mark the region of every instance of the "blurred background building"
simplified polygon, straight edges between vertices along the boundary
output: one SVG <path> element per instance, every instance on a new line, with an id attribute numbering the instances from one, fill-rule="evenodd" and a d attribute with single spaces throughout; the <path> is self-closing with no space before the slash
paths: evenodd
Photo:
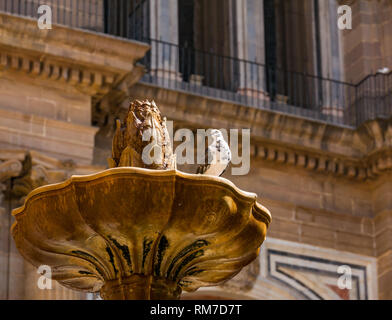
<path id="1" fill-rule="evenodd" d="M 163 114 L 178 128 L 202 128 L 251 129 L 251 171 L 245 176 L 224 175 L 241 188 L 258 193 L 261 202 L 272 211 L 273 220 L 259 258 L 226 284 L 184 295 L 186 299 L 210 298 L 221 299 L 392 299 L 392 72 L 392 2 L 388 0 L 120 0 L 0 0 L 0 299 L 95 299 L 94 295 L 74 292 L 56 285 L 53 290 L 41 290 L 37 288 L 38 273 L 18 254 L 9 231 L 13 222 L 12 209 L 21 205 L 26 194 L 37 186 L 61 181 L 74 174 L 87 174 L 105 169 L 116 119 L 125 115 L 130 99 L 155 99 Z M 342 4 L 352 8 L 352 30 L 339 30 L 337 9 Z M 41 30 L 37 25 L 39 5 L 51 6 L 53 29 Z M 338 286 L 341 265 L 351 272 L 351 289 Z M 191 173 L 195 167 L 185 166 L 180 168 Z"/>

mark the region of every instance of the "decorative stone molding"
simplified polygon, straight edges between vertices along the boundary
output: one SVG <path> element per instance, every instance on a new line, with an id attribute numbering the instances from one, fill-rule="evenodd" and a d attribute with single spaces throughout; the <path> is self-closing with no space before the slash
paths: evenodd
<path id="1" fill-rule="evenodd" d="M 347 253 L 343 255 L 338 251 L 330 249 L 322 249 L 311 245 L 297 244 L 292 242 L 269 238 L 262 247 L 261 262 L 261 271 L 260 278 L 270 279 L 275 282 L 280 283 L 296 291 L 300 294 L 302 299 L 323 300 L 370 300 L 377 299 L 377 284 L 375 280 L 377 267 L 376 259 L 356 254 Z M 342 274 L 337 269 L 342 266 L 349 267 L 351 278 L 351 289 L 339 288 L 338 281 Z"/>
<path id="2" fill-rule="evenodd" d="M 19 176 L 21 174 L 23 167 L 22 162 L 16 159 L 1 159 L 1 156 L 0 159 L 0 210 L 3 211 L 3 208 L 1 207 L 4 195 L 3 193 L 7 190 L 7 181 L 12 178 Z"/>
<path id="3" fill-rule="evenodd" d="M 362 180 L 371 179 L 376 177 L 383 172 L 388 170 L 392 170 L 392 150 L 381 151 L 357 160 L 340 158 L 326 155 L 283 148 L 278 146 L 272 146 L 258 145 L 252 144 L 251 155 L 256 158 L 278 163 L 284 165 L 291 165 L 318 172 Z"/>
<path id="4" fill-rule="evenodd" d="M 283 165 L 291 165 L 314 171 L 352 179 L 364 180 L 376 178 L 381 173 L 392 169 L 392 119 L 378 119 L 369 121 L 356 128 L 332 125 L 326 123 L 263 109 L 258 109 L 236 104 L 223 100 L 208 98 L 187 92 L 170 90 L 144 83 L 139 83 L 130 88 L 131 98 L 139 98 L 153 96 L 161 108 L 162 112 L 168 119 L 181 122 L 188 128 L 206 128 L 210 127 L 239 129 L 244 128 L 251 128 L 251 155 L 257 159 L 274 162 Z"/>
<path id="5" fill-rule="evenodd" d="M 243 286 L 247 281 L 239 280 L 250 275 L 245 268 L 238 275 L 223 286 L 218 287 L 204 288 L 184 298 L 188 299 L 201 299 L 205 297 L 211 299 L 240 299 L 295 300 L 371 300 L 379 298 L 377 284 L 377 259 L 362 255 L 339 251 L 332 249 L 326 249 L 311 245 L 301 244 L 269 237 L 263 244 L 259 258 L 259 269 L 256 276 L 251 275 L 252 281 L 251 288 Z M 342 274 L 337 271 L 340 266 L 350 267 L 351 277 L 351 289 L 339 288 L 338 281 Z"/>
<path id="6" fill-rule="evenodd" d="M 15 177 L 19 175 L 22 169 L 22 165 L 20 161 L 16 159 L 10 159 L 3 162 L 0 162 L 0 183 L 1 183 L 13 177 Z"/>
<path id="7" fill-rule="evenodd" d="M 121 117 L 121 105 L 124 105 L 126 109 L 129 104 L 129 100 L 130 93 L 128 89 L 138 82 L 145 72 L 145 68 L 143 65 L 137 64 L 131 72 L 120 82 L 111 89 L 109 93 L 104 96 L 98 103 L 93 103 L 94 107 L 94 111 L 92 115 L 93 119 L 92 120 L 93 124 L 100 127 L 100 128 L 109 122 L 110 123 L 114 123 L 114 119 Z"/>
<path id="8" fill-rule="evenodd" d="M 4 149 L 0 149 L 0 183 L 1 183 L 11 178 L 23 178 L 27 176 L 31 179 L 31 188 L 35 188 L 39 185 L 50 184 L 60 182 L 75 174 L 91 174 L 105 169 L 104 167 L 100 166 L 79 165 L 70 160 L 59 160 L 45 155 L 39 152 L 35 151 Z M 26 190 L 27 193 L 32 190 Z"/>
<path id="9" fill-rule="evenodd" d="M 86 67 L 68 64 L 49 57 L 42 61 L 39 55 L 26 55 L 22 56 L 18 53 L 12 50 L 7 52 L 5 48 L 0 54 L 0 69 L 3 71 L 13 71 L 22 72 L 34 78 L 38 77 L 44 80 L 53 81 L 57 81 L 59 85 L 70 85 L 89 95 L 102 95 L 108 91 L 117 78 L 117 74 L 113 72 L 107 72 L 95 70 L 90 70 Z"/>
<path id="10" fill-rule="evenodd" d="M 0 215 L 4 210 L 4 208 L 2 208 L 2 204 L 4 195 L 3 193 L 7 190 L 7 181 L 11 178 L 18 176 L 22 170 L 22 164 L 19 160 L 15 159 L 10 159 L 6 160 L 0 159 Z"/>
<path id="11" fill-rule="evenodd" d="M 0 46 L 1 50 L 0 61 L 0 71 L 10 70 L 23 72 L 32 76 L 58 81 L 63 84 L 67 83 L 90 95 L 102 95 L 108 92 L 111 86 L 121 81 L 128 73 L 132 72 L 136 61 L 144 56 L 149 48 L 147 44 L 113 37 L 102 34 L 80 30 L 58 25 L 54 25 L 52 30 L 40 30 L 35 19 L 16 16 L 0 12 Z"/>

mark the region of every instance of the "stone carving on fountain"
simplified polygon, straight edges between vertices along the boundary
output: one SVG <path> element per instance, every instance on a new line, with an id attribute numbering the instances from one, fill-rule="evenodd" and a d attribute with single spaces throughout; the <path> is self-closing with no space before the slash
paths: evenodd
<path id="1" fill-rule="evenodd" d="M 125 120 L 122 125 L 119 119 L 116 123 L 116 131 L 114 135 L 112 146 L 112 158 L 108 158 L 109 168 L 130 166 L 131 167 L 139 167 L 153 169 L 161 169 L 166 170 L 175 168 L 175 161 L 172 149 L 170 137 L 166 125 L 166 118 L 162 118 L 161 114 L 154 101 L 141 101 L 137 100 L 131 103 Z M 154 148 L 160 154 L 161 160 L 149 163 L 143 159 L 143 151 L 151 142 L 155 143 Z M 148 137 L 142 137 L 148 133 Z"/>

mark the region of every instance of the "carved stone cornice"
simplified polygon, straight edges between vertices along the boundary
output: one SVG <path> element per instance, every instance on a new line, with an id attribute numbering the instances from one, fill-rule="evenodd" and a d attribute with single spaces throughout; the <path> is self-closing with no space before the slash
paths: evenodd
<path id="1" fill-rule="evenodd" d="M 342 131 L 341 136 L 345 136 L 351 139 L 352 150 L 347 155 L 322 149 L 318 150 L 313 150 L 307 149 L 301 150 L 301 145 L 299 148 L 285 147 L 260 143 L 254 143 L 252 153 L 255 157 L 284 164 L 294 165 L 323 173 L 330 173 L 339 176 L 343 176 L 362 180 L 375 178 L 384 172 L 392 170 L 392 118 L 388 119 L 380 119 L 368 121 L 356 129 L 352 129 L 336 127 Z M 326 137 L 322 137 L 326 141 L 332 138 Z"/>
<path id="2" fill-rule="evenodd" d="M 93 124 L 101 128 L 108 123 L 114 123 L 115 118 L 120 118 L 125 111 L 120 107 L 124 104 L 125 108 L 127 108 L 129 104 L 129 95 L 130 97 L 129 88 L 138 82 L 145 72 L 145 67 L 137 63 L 132 71 L 132 72 L 125 76 L 124 79 L 117 84 L 111 89 L 109 93 L 104 96 L 98 103 L 93 103 L 94 107 L 93 114 L 92 113 L 93 120 Z"/>
<path id="3" fill-rule="evenodd" d="M 3 197 L 3 191 L 4 193 L 7 189 L 7 181 L 12 178 L 15 177 L 19 176 L 22 170 L 22 162 L 16 159 L 10 159 L 4 161 L 0 160 L 0 210 L 2 210 L 1 205 Z"/>
<path id="4" fill-rule="evenodd" d="M 2 183 L 7 180 L 13 177 L 19 176 L 22 169 L 22 162 L 16 159 L 11 159 L 3 162 L 0 161 L 0 183 Z"/>
<path id="5" fill-rule="evenodd" d="M 0 161 L 16 160 L 21 161 L 24 159 L 27 152 L 31 154 L 33 166 L 38 166 L 44 168 L 47 172 L 64 171 L 70 171 L 74 174 L 80 174 L 80 175 L 96 173 L 105 169 L 106 168 L 102 166 L 88 165 L 83 165 L 75 163 L 71 160 L 61 160 L 48 156 L 37 151 L 32 150 L 30 151 L 22 149 L 0 149 Z M 55 182 L 51 177 L 48 183 L 57 183 L 57 178 Z M 58 181 L 63 181 L 64 179 L 62 179 Z"/>
<path id="6" fill-rule="evenodd" d="M 169 120 L 180 121 L 188 128 L 219 128 L 236 129 L 251 128 L 251 155 L 256 158 L 277 163 L 281 165 L 293 165 L 322 174 L 331 174 L 338 176 L 363 180 L 372 179 L 386 171 L 392 170 L 392 118 L 371 120 L 356 128 L 339 126 L 287 114 L 235 104 L 228 101 L 205 97 L 188 92 L 171 90 L 144 83 L 139 83 L 130 88 L 130 92 L 133 98 L 153 97 L 161 107 L 162 112 Z"/>
<path id="7" fill-rule="evenodd" d="M 274 162 L 281 165 L 290 165 L 320 173 L 329 174 L 355 179 L 364 180 L 375 178 L 384 172 L 392 170 L 392 150 L 377 153 L 358 159 L 351 159 L 347 157 L 330 155 L 326 154 L 311 152 L 295 150 L 272 145 L 268 146 L 262 144 L 258 145 L 252 144 L 251 155 L 257 159 L 261 159 L 267 161 Z"/>
<path id="8" fill-rule="evenodd" d="M 90 95 L 104 95 L 111 87 L 119 82 L 129 73 L 133 71 L 135 62 L 144 56 L 149 48 L 147 44 L 117 38 L 97 33 L 85 31 L 58 25 L 53 25 L 53 30 L 40 30 L 35 19 L 0 13 L 0 72 L 6 72 L 15 71 L 27 74 L 31 77 L 38 77 L 51 81 L 51 87 L 57 82 L 63 86 L 68 84 Z"/>

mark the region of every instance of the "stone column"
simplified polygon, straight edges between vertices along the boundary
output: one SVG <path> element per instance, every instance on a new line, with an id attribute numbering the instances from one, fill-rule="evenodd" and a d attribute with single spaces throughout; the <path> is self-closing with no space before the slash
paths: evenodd
<path id="1" fill-rule="evenodd" d="M 340 81 L 344 80 L 342 45 L 342 34 L 339 30 L 337 24 L 337 13 L 338 5 L 336 1 L 319 1 L 320 42 L 322 77 Z M 335 116 L 343 116 L 342 110 L 350 105 L 346 103 L 350 93 L 348 90 L 351 89 L 337 82 L 324 80 L 321 83 L 321 87 L 323 100 L 322 112 L 329 115 Z"/>
<path id="2" fill-rule="evenodd" d="M 264 98 L 266 90 L 265 75 L 265 49 L 264 26 L 264 1 L 256 0 L 236 0 L 232 2 L 233 10 L 233 19 L 236 44 L 234 44 L 235 56 L 240 59 L 238 63 L 239 75 L 239 86 L 238 91 L 243 94 L 249 95 L 258 98 Z"/>
<path id="3" fill-rule="evenodd" d="M 178 29 L 178 5 L 177 0 L 150 0 L 150 28 L 151 48 L 150 52 L 151 56 L 151 74 L 159 78 L 167 78 L 175 80 L 179 80 L 179 51 L 178 46 L 179 42 Z"/>

